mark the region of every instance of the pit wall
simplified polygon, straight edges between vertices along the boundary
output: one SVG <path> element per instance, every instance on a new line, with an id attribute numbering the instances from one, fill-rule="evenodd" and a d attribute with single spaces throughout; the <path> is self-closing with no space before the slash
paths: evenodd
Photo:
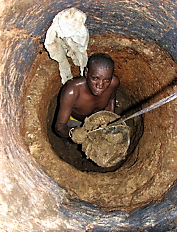
<path id="1" fill-rule="evenodd" d="M 177 210 L 176 208 L 177 202 L 176 196 L 177 192 L 177 185 L 174 183 L 162 200 L 154 201 L 143 207 L 130 211 L 116 211 L 107 213 L 88 203 L 88 205 L 82 201 L 70 201 L 67 194 L 41 167 L 34 159 L 31 155 L 21 135 L 20 129 L 23 123 L 24 97 L 31 78 L 29 74 L 36 56 L 40 53 L 39 46 L 43 44 L 46 32 L 51 23 L 54 16 L 60 11 L 68 7 L 76 7 L 88 15 L 87 26 L 91 35 L 117 34 L 129 37 L 142 39 L 149 43 L 156 43 L 168 52 L 176 62 L 177 61 L 176 40 L 176 6 L 175 1 L 102 1 L 98 2 L 93 1 L 88 2 L 82 1 L 73 3 L 70 1 L 61 2 L 55 1 L 50 2 L 42 1 L 6 1 L 1 8 L 1 99 L 1 177 L 0 182 L 1 188 L 1 229 L 11 231 L 17 230 L 22 231 L 28 230 L 35 231 L 39 231 L 43 230 L 50 231 L 54 230 L 63 231 L 132 231 L 147 229 L 149 231 L 159 230 L 164 231 L 168 229 L 175 230 L 176 226 Z M 174 118 L 176 113 L 175 104 L 173 103 L 168 107 L 166 126 L 170 124 L 170 128 L 167 132 L 165 127 L 161 136 L 166 136 L 167 146 L 161 145 L 157 146 L 157 153 L 161 149 L 164 153 L 173 151 L 173 155 L 176 148 L 176 143 L 170 144 L 172 135 L 175 139 L 176 133 L 176 126 Z M 146 133 L 151 133 L 155 136 L 157 132 L 157 128 L 151 128 L 147 126 Z M 142 94 L 138 91 L 136 96 L 141 100 Z M 148 120 L 155 120 L 154 115 Z M 153 93 L 149 93 L 146 97 L 150 96 Z M 169 93 L 175 90 L 171 88 Z M 168 77 L 164 82 L 168 82 Z M 169 160 L 165 160 L 165 165 Z"/>

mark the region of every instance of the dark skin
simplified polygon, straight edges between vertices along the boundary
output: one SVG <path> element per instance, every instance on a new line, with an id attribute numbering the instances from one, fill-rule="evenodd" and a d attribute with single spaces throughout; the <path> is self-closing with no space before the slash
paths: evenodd
<path id="1" fill-rule="evenodd" d="M 66 125 L 71 115 L 76 119 L 83 122 L 85 118 L 101 110 L 105 110 L 113 112 L 115 111 L 116 92 L 119 85 L 119 78 L 113 75 L 113 68 L 108 68 L 103 65 L 93 64 L 89 71 L 87 67 L 85 70 L 85 77 L 79 77 L 69 81 L 64 85 L 61 92 L 60 101 L 60 107 L 58 113 L 57 120 L 55 126 L 56 133 L 60 136 L 65 138 L 69 138 L 69 132 L 71 128 Z"/>

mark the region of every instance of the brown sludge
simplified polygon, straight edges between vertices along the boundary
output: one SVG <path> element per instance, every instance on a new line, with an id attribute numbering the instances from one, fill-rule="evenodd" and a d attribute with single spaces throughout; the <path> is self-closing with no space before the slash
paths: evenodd
<path id="1" fill-rule="evenodd" d="M 129 128 L 125 123 L 118 125 L 115 127 L 107 127 L 107 124 L 112 121 L 120 117 L 118 115 L 111 112 L 105 111 L 101 111 L 94 114 L 87 118 L 86 119 L 82 128 L 77 128 L 73 131 L 72 135 L 72 139 L 75 143 L 82 144 L 82 149 L 85 153 L 87 158 L 92 160 L 98 165 L 102 167 L 109 167 L 113 166 L 117 164 L 126 158 L 128 148 L 130 143 Z M 104 128 L 101 131 L 100 128 Z"/>

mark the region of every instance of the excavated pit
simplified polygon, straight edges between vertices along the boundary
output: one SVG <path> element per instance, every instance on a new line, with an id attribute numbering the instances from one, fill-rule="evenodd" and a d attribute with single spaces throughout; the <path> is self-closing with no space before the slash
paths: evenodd
<path id="1" fill-rule="evenodd" d="M 0 193 L 1 201 L 0 228 L 4 231 L 130 231 L 175 231 L 177 222 L 176 196 L 177 162 L 176 152 L 177 148 L 177 101 L 175 100 L 129 122 L 131 129 L 131 146 L 128 152 L 128 159 L 120 166 L 109 169 L 103 169 L 90 162 L 69 143 L 55 136 L 52 130 L 52 122 L 57 105 L 57 98 L 61 85 L 57 63 L 50 59 L 43 46 L 46 32 L 56 14 L 67 7 L 77 7 L 88 15 L 87 25 L 90 33 L 90 39 L 88 49 L 88 55 L 98 52 L 105 52 L 112 56 L 115 62 L 115 75 L 119 76 L 121 83 L 117 96 L 118 101 L 116 110 L 117 114 L 131 113 L 147 106 L 177 91 L 174 80 L 177 74 L 176 31 L 175 4 L 172 0 L 164 3 L 157 1 L 147 1 L 145 7 L 141 1 L 99 1 L 81 1 L 70 4 L 70 1 L 62 2 L 48 2 L 39 0 L 38 2 L 30 1 L 10 1 L 3 3 L 0 12 L 2 17 L 1 32 L 1 54 L 2 58 L 1 73 L 2 80 L 1 84 L 1 166 Z M 72 65 L 73 76 L 79 75 L 79 68 Z"/>
<path id="2" fill-rule="evenodd" d="M 90 160 L 87 160 L 85 156 L 77 149 L 77 145 L 68 140 L 57 137 L 52 130 L 52 124 L 57 105 L 57 94 L 61 86 L 57 63 L 49 58 L 46 52 L 41 50 L 40 54 L 37 56 L 30 74 L 30 82 L 26 87 L 26 94 L 24 97 L 23 128 L 21 129 L 22 133 L 31 153 L 49 175 L 70 194 L 70 199 L 77 200 L 82 200 L 96 205 L 107 211 L 120 210 L 131 210 L 145 205 L 155 199 L 160 200 L 165 192 L 172 186 L 177 176 L 175 147 L 176 143 L 175 138 L 177 132 L 173 129 L 176 118 L 174 114 L 168 122 L 166 120 L 167 116 L 176 108 L 175 101 L 167 104 L 147 113 L 143 116 L 144 120 L 144 125 L 141 117 L 134 118 L 132 121 L 127 123 L 131 129 L 131 144 L 129 153 L 125 162 L 114 167 L 106 168 L 100 167 Z M 174 87 L 169 85 L 174 80 L 176 69 L 176 64 L 167 53 L 155 44 L 151 45 L 136 39 L 129 39 L 118 36 L 112 35 L 103 37 L 99 36 L 91 37 L 88 48 L 89 56 L 95 52 L 108 52 L 115 61 L 115 74 L 120 78 L 121 86 L 117 93 L 117 114 L 122 114 L 127 111 L 129 114 L 138 110 L 138 105 L 144 101 L 143 108 L 169 95 Z M 74 76 L 79 76 L 78 68 L 72 67 Z M 167 152 L 167 147 L 170 142 L 170 151 Z M 164 155 L 164 148 L 166 151 Z"/>

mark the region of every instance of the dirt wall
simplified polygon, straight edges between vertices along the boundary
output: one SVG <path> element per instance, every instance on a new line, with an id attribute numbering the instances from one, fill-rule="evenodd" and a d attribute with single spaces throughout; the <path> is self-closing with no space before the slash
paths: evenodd
<path id="1" fill-rule="evenodd" d="M 80 172 L 70 165 L 60 160 L 59 169 L 54 170 L 52 175 L 48 169 L 48 158 L 44 158 L 44 163 L 36 162 L 29 146 L 33 146 L 33 153 L 37 150 L 44 155 L 49 154 L 53 155 L 46 133 L 45 120 L 49 102 L 60 86 L 57 77 L 58 72 L 50 73 L 50 68 L 42 71 L 48 73 L 49 80 L 40 75 L 39 84 L 32 74 L 37 73 L 38 66 L 33 65 L 38 57 L 45 55 L 43 44 L 46 32 L 56 14 L 67 7 L 76 7 L 88 15 L 87 24 L 91 37 L 89 48 L 89 53 L 94 52 L 95 47 L 114 54 L 119 50 L 119 56 L 115 55 L 117 67 L 116 72 L 121 77 L 121 85 L 125 88 L 135 97 L 137 101 L 141 102 L 159 93 L 153 100 L 157 100 L 176 91 L 176 87 L 171 84 L 176 77 L 176 62 L 177 58 L 176 49 L 176 6 L 174 1 L 146 1 L 146 5 L 140 1 L 81 1 L 73 3 L 69 1 L 34 1 L 7 1 L 1 3 L 1 134 L 1 175 L 0 179 L 1 193 L 1 211 L 0 218 L 2 231 L 107 231 L 168 230 L 175 231 L 177 214 L 176 206 L 177 202 L 176 196 L 177 190 L 176 181 L 176 130 L 176 100 L 156 111 L 151 113 L 144 117 L 144 134 L 133 157 L 139 157 L 135 165 L 127 166 L 115 173 L 97 174 Z M 28 115 L 30 119 L 31 133 L 29 137 L 29 145 L 24 138 L 25 132 L 25 119 Z M 30 104 L 33 99 L 36 100 L 37 114 L 33 115 L 25 104 Z M 51 67 L 57 65 L 49 60 L 47 64 Z M 141 58 L 144 63 L 141 67 L 137 60 Z M 54 178 L 57 171 L 60 175 L 59 180 Z M 125 169 L 127 173 L 126 178 L 122 183 L 120 178 L 125 177 Z M 109 193 L 110 200 L 104 195 Z M 148 195 L 148 201 L 143 201 Z M 36 87 L 41 84 L 42 89 Z M 52 92 L 51 86 L 56 88 Z M 68 182 L 64 181 L 69 178 Z"/>

